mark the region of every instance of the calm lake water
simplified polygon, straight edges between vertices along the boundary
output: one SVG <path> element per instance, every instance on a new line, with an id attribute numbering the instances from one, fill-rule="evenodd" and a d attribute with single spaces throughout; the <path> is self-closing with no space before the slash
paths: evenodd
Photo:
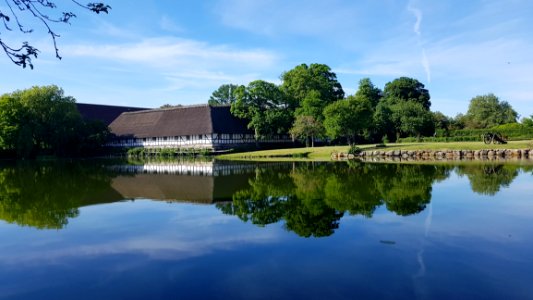
<path id="1" fill-rule="evenodd" d="M 533 165 L 523 163 L 503 164 L 494 162 L 446 165 L 346 163 L 283 163 L 155 162 L 90 161 L 82 162 L 2 163 L 0 169 L 0 299 L 356 299 L 533 299 Z"/>

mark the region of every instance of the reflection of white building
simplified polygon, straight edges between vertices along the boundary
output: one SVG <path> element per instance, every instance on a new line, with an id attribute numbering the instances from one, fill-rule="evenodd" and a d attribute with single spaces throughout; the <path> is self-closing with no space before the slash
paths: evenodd
<path id="1" fill-rule="evenodd" d="M 120 172 L 142 174 L 170 174 L 181 175 L 204 176 L 223 176 L 249 173 L 253 173 L 258 166 L 256 163 L 223 163 L 215 161 L 178 161 L 176 162 L 150 162 L 140 165 L 117 165 L 110 167 L 112 170 Z M 279 165 L 287 165 L 287 163 L 262 163 L 261 166 L 266 167 L 273 167 Z"/>
<path id="2" fill-rule="evenodd" d="M 231 163 L 192 161 L 185 162 L 155 163 L 147 163 L 143 165 L 121 165 L 111 166 L 110 169 L 119 173 L 111 182 L 111 188 L 125 199 L 147 199 L 171 201 L 180 201 L 196 203 L 212 203 L 222 201 L 231 201 L 234 193 L 249 188 L 249 180 L 254 177 L 256 168 L 266 167 L 273 168 L 285 168 L 290 167 L 291 163 Z"/>
<path id="3" fill-rule="evenodd" d="M 116 138 L 109 146 L 126 147 L 169 148 L 197 148 L 226 149 L 241 145 L 254 145 L 258 143 L 268 144 L 293 143 L 289 135 L 277 135 L 270 138 L 256 141 L 252 130 L 247 128 L 247 122 L 232 115 L 229 106 L 196 105 L 170 108 L 128 112 L 121 113 L 109 126 Z"/>

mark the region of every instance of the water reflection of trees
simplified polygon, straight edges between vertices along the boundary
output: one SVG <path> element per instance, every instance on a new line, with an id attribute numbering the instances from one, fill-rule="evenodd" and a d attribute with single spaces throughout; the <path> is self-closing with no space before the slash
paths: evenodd
<path id="1" fill-rule="evenodd" d="M 111 176 L 101 168 L 95 166 L 56 162 L 35 164 L 21 163 L 0 167 L 0 219 L 23 226 L 30 226 L 42 229 L 61 229 L 68 223 L 68 219 L 78 216 L 80 206 L 97 203 L 100 193 L 104 193 L 109 190 Z"/>
<path id="2" fill-rule="evenodd" d="M 454 166 L 437 165 L 375 164 L 351 162 L 347 163 L 293 163 L 269 165 L 256 164 L 255 169 L 247 165 L 245 176 L 222 176 L 212 181 L 212 186 L 205 187 L 205 176 L 186 176 L 192 186 L 212 188 L 213 199 L 226 199 L 230 196 L 233 201 L 217 204 L 218 208 L 223 212 L 260 226 L 283 221 L 286 229 L 306 237 L 318 237 L 331 235 L 339 226 L 340 219 L 346 214 L 371 218 L 378 207 L 384 207 L 397 215 L 406 216 L 421 212 L 430 203 L 433 183 L 447 178 L 452 170 L 456 170 L 459 175 L 467 177 L 474 192 L 493 196 L 503 187 L 508 187 L 521 170 L 530 173 L 533 167 L 504 164 L 470 164 Z M 139 185 L 134 176 L 128 177 L 109 170 L 109 162 L 98 163 L 56 162 L 20 163 L 0 166 L 0 219 L 11 223 L 45 229 L 59 229 L 64 227 L 70 219 L 79 216 L 79 207 L 99 203 L 108 203 L 124 199 L 132 184 Z M 155 176 L 149 178 L 154 187 L 172 188 L 169 192 L 178 200 L 186 191 L 181 191 L 182 175 L 163 182 Z M 120 177 L 123 182 L 122 189 L 114 188 L 111 183 Z"/>
<path id="3" fill-rule="evenodd" d="M 480 165 L 466 165 L 458 166 L 457 173 L 461 176 L 465 176 L 469 179 L 472 190 L 477 193 L 484 195 L 495 195 L 503 187 L 508 187 L 514 179 L 518 176 L 520 167 L 516 165 L 491 163 Z"/>
<path id="4" fill-rule="evenodd" d="M 235 193 L 231 203 L 217 204 L 224 213 L 238 216 L 242 220 L 262 226 L 284 220 L 286 228 L 302 236 L 308 237 L 313 236 L 317 237 L 331 235 L 338 226 L 340 218 L 346 213 L 353 215 L 372 216 L 377 207 L 384 205 L 391 211 L 403 216 L 418 213 L 430 202 L 432 185 L 437 180 L 442 180 L 448 177 L 452 167 L 446 166 L 390 164 L 386 165 L 351 163 L 350 168 L 343 164 L 303 164 L 285 172 L 258 169 L 256 177 L 249 182 L 249 188 Z"/>

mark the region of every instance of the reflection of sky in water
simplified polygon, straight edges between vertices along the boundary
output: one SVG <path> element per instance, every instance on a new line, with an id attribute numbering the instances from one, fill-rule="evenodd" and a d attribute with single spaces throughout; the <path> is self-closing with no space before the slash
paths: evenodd
<path id="1" fill-rule="evenodd" d="M 334 234 L 326 238 L 305 239 L 283 229 L 281 222 L 261 227 L 242 222 L 234 216 L 223 215 L 215 206 L 182 204 L 143 200 L 91 206 L 81 208 L 79 217 L 71 219 L 64 230 L 41 230 L 4 223 L 0 224 L 0 298 L 14 296 L 31 299 L 158 298 L 234 298 L 257 299 L 274 298 L 341 299 L 364 298 L 427 298 L 499 299 L 528 298 L 533 294 L 531 270 L 533 266 L 532 246 L 533 226 L 532 175 L 522 173 L 513 181 L 510 188 L 503 188 L 494 196 L 483 196 L 472 192 L 467 178 L 452 174 L 447 180 L 433 184 L 431 202 L 422 213 L 404 217 L 388 212 L 384 206 L 378 207 L 372 218 L 345 214 Z"/>

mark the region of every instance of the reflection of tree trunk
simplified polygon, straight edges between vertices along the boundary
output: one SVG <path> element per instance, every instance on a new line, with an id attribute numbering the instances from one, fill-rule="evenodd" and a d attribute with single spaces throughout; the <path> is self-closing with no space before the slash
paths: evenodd
<path id="1" fill-rule="evenodd" d="M 255 142 L 256 148 L 259 148 L 259 137 L 258 130 L 259 129 L 255 128 Z"/>

